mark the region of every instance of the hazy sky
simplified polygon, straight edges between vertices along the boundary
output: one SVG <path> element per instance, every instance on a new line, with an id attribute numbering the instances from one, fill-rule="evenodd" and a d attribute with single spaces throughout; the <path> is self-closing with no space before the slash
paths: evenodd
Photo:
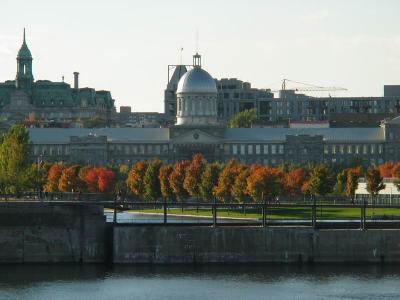
<path id="1" fill-rule="evenodd" d="M 116 106 L 131 105 L 134 111 L 163 111 L 163 92 L 167 82 L 167 64 L 179 64 L 179 48 L 184 47 L 183 62 L 189 64 L 196 45 L 196 30 L 199 30 L 199 48 L 203 58 L 203 67 L 215 78 L 227 78 L 234 77 L 251 82 L 253 87 L 278 89 L 280 79 L 285 78 L 319 85 L 347 87 L 349 91 L 335 94 L 345 96 L 382 96 L 384 84 L 400 84 L 400 0 L 305 0 L 299 1 L 237 0 L 170 0 L 166 1 L 90 0 L 30 0 L 26 1 L 0 0 L 0 82 L 14 78 L 16 71 L 16 54 L 21 44 L 23 27 L 27 27 L 27 42 L 34 58 L 33 69 L 35 79 L 47 79 L 58 82 L 64 74 L 66 82 L 72 83 L 74 70 L 80 72 L 80 85 L 109 90 L 116 100 Z"/>

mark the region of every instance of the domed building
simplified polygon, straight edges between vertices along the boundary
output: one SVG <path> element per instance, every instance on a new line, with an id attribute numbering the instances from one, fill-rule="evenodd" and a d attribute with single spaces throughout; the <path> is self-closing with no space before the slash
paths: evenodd
<path id="1" fill-rule="evenodd" d="M 193 68 L 182 76 L 178 83 L 176 94 L 177 94 L 177 125 L 198 126 L 217 125 L 217 89 L 215 81 L 208 72 L 201 68 L 201 56 L 197 53 L 193 57 Z"/>

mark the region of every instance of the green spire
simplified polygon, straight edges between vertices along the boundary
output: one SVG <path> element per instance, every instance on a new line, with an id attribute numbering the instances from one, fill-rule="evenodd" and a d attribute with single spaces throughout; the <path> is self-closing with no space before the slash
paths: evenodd
<path id="1" fill-rule="evenodd" d="M 32 59 L 32 56 L 30 51 L 26 43 L 26 38 L 25 29 L 24 27 L 23 36 L 23 43 L 18 53 L 18 54 L 17 58 L 24 59 Z"/>

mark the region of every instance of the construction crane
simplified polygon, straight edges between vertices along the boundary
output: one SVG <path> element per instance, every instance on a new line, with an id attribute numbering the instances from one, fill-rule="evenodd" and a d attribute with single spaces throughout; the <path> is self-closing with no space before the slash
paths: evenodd
<path id="1" fill-rule="evenodd" d="M 347 89 L 342 87 L 324 87 L 311 84 L 304 83 L 288 79 L 283 79 L 282 82 L 282 86 L 281 91 L 291 90 L 298 91 L 310 92 L 311 91 L 347 91 Z M 288 89 L 287 88 L 287 84 L 288 82 L 302 85 L 302 87 L 296 87 Z M 275 92 L 280 92 L 278 91 L 272 91 Z"/>

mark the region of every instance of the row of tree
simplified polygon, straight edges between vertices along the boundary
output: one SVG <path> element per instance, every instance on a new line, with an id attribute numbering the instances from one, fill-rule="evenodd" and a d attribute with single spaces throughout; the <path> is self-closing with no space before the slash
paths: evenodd
<path id="1" fill-rule="evenodd" d="M 278 195 L 296 196 L 303 195 L 318 195 L 323 196 L 328 194 L 345 195 L 353 199 L 360 177 L 365 177 L 368 191 L 374 196 L 384 187 L 383 178 L 388 177 L 400 178 L 400 163 L 387 162 L 376 167 L 372 166 L 365 170 L 358 166 L 334 170 L 323 164 L 299 166 L 291 165 L 286 165 L 279 167 L 270 167 L 259 165 L 245 165 L 233 160 L 225 164 L 208 162 L 199 154 L 193 156 L 192 161 L 181 161 L 174 164 L 164 164 L 160 160 L 144 161 L 139 161 L 130 168 L 126 165 L 114 166 L 91 166 L 69 165 L 62 163 L 29 162 L 29 137 L 26 129 L 16 124 L 0 137 L 0 193 L 15 193 L 23 191 L 70 192 L 74 191 L 85 192 L 114 193 L 121 192 L 131 194 L 138 198 L 156 200 L 163 198 L 171 199 L 180 201 L 189 197 L 195 197 L 207 200 L 216 198 L 222 201 L 259 201 L 263 198 L 269 199 Z"/>

